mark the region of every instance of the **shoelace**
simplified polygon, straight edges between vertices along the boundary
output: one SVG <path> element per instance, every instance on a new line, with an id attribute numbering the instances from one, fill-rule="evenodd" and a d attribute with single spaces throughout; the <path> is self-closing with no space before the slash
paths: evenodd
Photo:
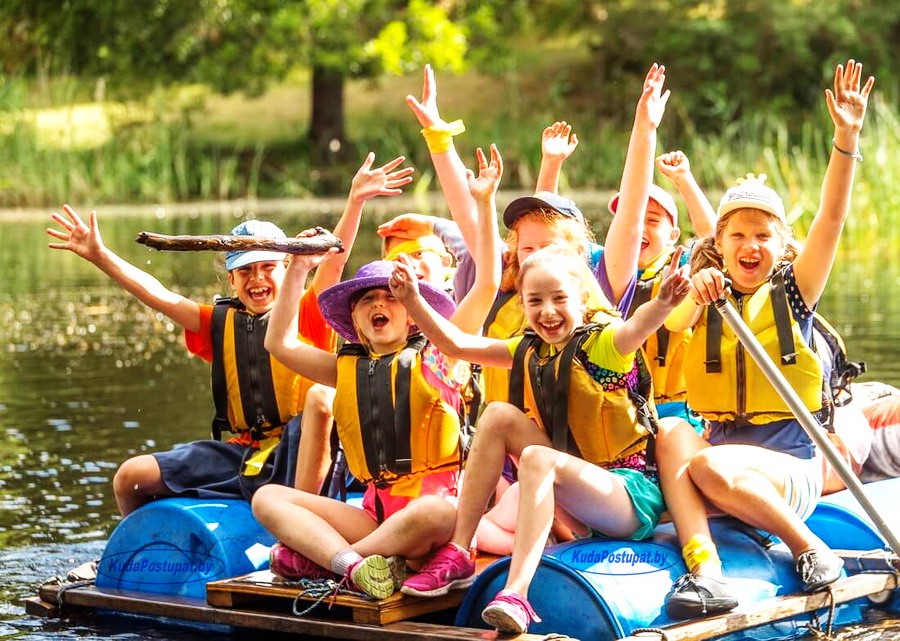
<path id="1" fill-rule="evenodd" d="M 811 550 L 801 556 L 798 562 L 798 569 L 801 579 L 804 583 L 809 583 L 813 577 L 814 571 L 818 562 L 817 553 L 815 550 Z"/>
<path id="2" fill-rule="evenodd" d="M 682 587 L 691 589 L 696 593 L 700 600 L 703 615 L 707 613 L 707 601 L 703 590 L 697 585 L 695 577 L 693 574 L 687 574 L 680 577 L 675 583 L 673 587 L 676 589 L 682 588 Z"/>

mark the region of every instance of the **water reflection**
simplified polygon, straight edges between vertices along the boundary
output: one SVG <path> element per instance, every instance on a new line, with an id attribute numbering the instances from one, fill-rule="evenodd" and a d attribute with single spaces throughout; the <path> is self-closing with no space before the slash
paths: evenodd
<path id="1" fill-rule="evenodd" d="M 0 223 L 0 359 L 0 551 L 0 636 L 29 639 L 110 637 L 124 639 L 148 638 L 141 632 L 99 627 L 96 620 L 81 628 L 23 619 L 20 600 L 33 595 L 39 582 L 80 562 L 99 556 L 104 540 L 118 520 L 110 481 L 121 460 L 138 453 L 167 449 L 178 443 L 207 437 L 212 413 L 208 364 L 186 355 L 179 332 L 169 320 L 133 300 L 93 267 L 73 254 L 46 249 L 49 218 Z M 885 247 L 848 247 L 836 265 L 821 309 L 844 335 L 852 359 L 869 362 L 869 378 L 900 384 L 898 353 L 900 297 L 894 293 L 900 283 L 900 257 Z M 152 273 L 168 286 L 197 301 L 212 301 L 214 294 L 228 294 L 225 278 L 215 270 L 213 253 L 160 253 L 135 244 L 134 238 L 141 229 L 171 234 L 206 234 L 227 232 L 238 220 L 231 212 L 209 215 L 159 218 L 153 215 L 100 218 L 103 240 L 123 257 Z M 317 224 L 331 228 L 339 212 L 333 208 L 314 215 L 280 214 L 270 217 L 290 233 Z M 374 257 L 377 247 L 373 230 L 383 215 L 366 220 L 347 271 Z M 160 638 L 195 638 L 168 633 Z"/>

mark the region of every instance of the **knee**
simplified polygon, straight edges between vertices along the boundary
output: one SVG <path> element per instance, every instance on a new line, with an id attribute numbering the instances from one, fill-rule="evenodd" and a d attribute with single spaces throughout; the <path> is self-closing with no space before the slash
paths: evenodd
<path id="1" fill-rule="evenodd" d="M 484 433 L 492 434 L 505 438 L 521 424 L 522 419 L 525 415 L 516 407 L 508 403 L 495 401 L 488 404 L 482 413 L 477 423 L 476 430 L 476 435 Z"/>
<path id="2" fill-rule="evenodd" d="M 566 456 L 566 455 L 552 448 L 542 445 L 529 445 L 524 448 L 519 458 L 519 475 L 531 473 L 535 472 L 543 474 L 555 467 L 561 456 Z"/>
<path id="3" fill-rule="evenodd" d="M 456 508 L 446 500 L 437 496 L 423 496 L 416 499 L 405 508 L 409 511 L 407 517 L 419 528 L 426 532 L 445 533 L 448 539 L 453 530 L 456 518 Z"/>
<path id="4" fill-rule="evenodd" d="M 140 455 L 131 458 L 122 463 L 114 475 L 113 484 L 114 493 L 118 496 L 141 493 L 141 487 L 148 486 L 155 486 L 160 477 L 159 465 L 153 455 Z"/>
<path id="5" fill-rule="evenodd" d="M 270 514 L 278 511 L 278 506 L 281 502 L 283 494 L 284 487 L 274 484 L 267 484 L 257 489 L 253 495 L 251 502 L 251 508 L 254 516 L 259 522 L 264 524 L 267 520 Z"/>
<path id="6" fill-rule="evenodd" d="M 713 448 L 708 448 L 694 455 L 689 464 L 688 470 L 693 483 L 706 492 L 726 492 L 734 488 L 734 477 L 733 470 L 729 470 L 730 466 L 725 465 L 714 455 Z"/>

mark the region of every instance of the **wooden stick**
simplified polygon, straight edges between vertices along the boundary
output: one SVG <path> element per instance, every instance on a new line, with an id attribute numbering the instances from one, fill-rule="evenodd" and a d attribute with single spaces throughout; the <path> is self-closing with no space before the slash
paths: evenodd
<path id="1" fill-rule="evenodd" d="M 315 227 L 316 235 L 307 237 L 293 238 L 267 238 L 252 236 L 215 235 L 199 236 L 182 235 L 172 236 L 143 231 L 139 233 L 136 242 L 161 251 L 238 251 L 259 250 L 276 251 L 294 254 L 317 254 L 324 253 L 335 246 L 340 252 L 344 251 L 342 242 L 330 232 L 320 227 Z"/>

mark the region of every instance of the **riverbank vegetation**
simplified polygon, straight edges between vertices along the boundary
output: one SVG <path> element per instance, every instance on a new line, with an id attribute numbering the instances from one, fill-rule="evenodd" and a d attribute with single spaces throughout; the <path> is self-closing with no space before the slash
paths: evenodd
<path id="1" fill-rule="evenodd" d="M 474 148 L 496 142 L 506 159 L 505 189 L 527 191 L 533 186 L 539 161 L 541 128 L 556 119 L 572 122 L 582 144 L 565 168 L 562 189 L 609 191 L 617 186 L 627 144 L 628 126 L 643 72 L 653 59 L 667 64 L 673 96 L 660 135 L 660 150 L 681 148 L 689 155 L 695 174 L 713 198 L 745 172 L 765 173 L 785 198 L 801 230 L 813 212 L 832 141 L 822 95 L 836 61 L 858 56 L 878 78 L 872 113 L 862 138 L 863 162 L 855 198 L 867 218 L 850 221 L 864 235 L 900 210 L 900 186 L 891 178 L 900 158 L 900 94 L 894 62 L 900 54 L 900 7 L 888 0 L 815 2 L 772 0 L 656 0 L 649 2 L 394 3 L 357 0 L 348 3 L 365 16 L 365 24 L 353 24 L 345 3 L 223 0 L 185 14 L 183 5 L 159 2 L 147 33 L 132 33 L 141 17 L 131 3 L 73 0 L 67 6 L 83 5 L 108 18 L 94 24 L 91 43 L 84 43 L 78 27 L 94 13 L 41 13 L 42 2 L 11 2 L 0 11 L 0 28 L 41 55 L 21 56 L 21 67 L 10 66 L 15 55 L 0 49 L 0 60 L 18 71 L 0 77 L 0 207 L 49 207 L 67 200 L 87 205 L 340 195 L 367 149 L 384 159 L 403 153 L 418 170 L 416 190 L 435 190 L 428 155 L 403 96 L 421 92 L 421 64 L 435 61 L 443 116 L 464 119 L 468 131 L 456 140 L 464 159 L 474 158 Z M 342 86 L 340 130 L 325 139 L 311 134 L 322 92 L 323 65 Z M 182 29 L 170 37 L 164 25 L 206 19 L 193 35 Z M 150 32 L 167 55 L 145 49 Z M 365 45 L 348 50 L 346 39 L 355 34 Z M 252 46 L 242 38 L 255 28 Z M 342 37 L 321 35 L 346 30 Z"/>

